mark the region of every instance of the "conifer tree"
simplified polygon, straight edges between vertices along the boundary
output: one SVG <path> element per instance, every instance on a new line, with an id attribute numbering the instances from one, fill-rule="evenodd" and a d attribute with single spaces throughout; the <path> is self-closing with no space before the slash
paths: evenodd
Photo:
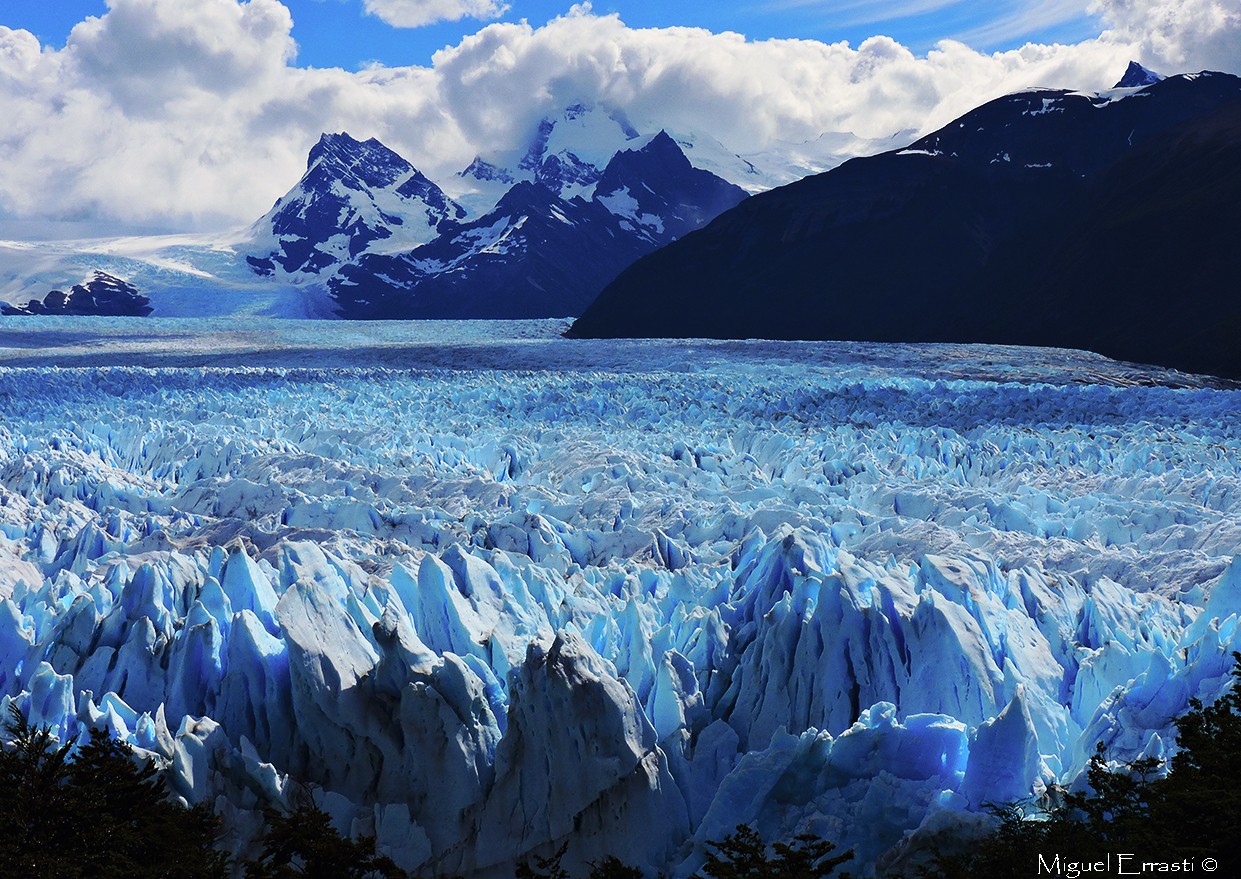
<path id="1" fill-rule="evenodd" d="M 287 815 L 271 809 L 265 812 L 267 827 L 262 838 L 263 853 L 258 859 L 246 862 L 245 879 L 406 879 L 407 874 L 398 868 L 390 858 L 376 854 L 374 837 L 365 836 L 356 840 L 344 837 L 335 830 L 327 813 L 312 805 L 306 803 Z"/>
<path id="2" fill-rule="evenodd" d="M 769 856 L 767 846 L 755 829 L 745 825 L 737 825 L 736 830 L 719 842 L 708 842 L 709 850 L 702 872 L 711 879 L 821 879 L 830 875 L 836 868 L 853 857 L 852 850 L 833 856 L 834 844 L 810 834 L 799 834 L 789 843 L 781 841 L 773 845 L 775 856 Z"/>
<path id="3" fill-rule="evenodd" d="M 152 762 L 138 759 L 130 747 L 98 731 L 79 747 L 74 740 L 59 745 L 48 727 L 32 727 L 17 707 L 10 702 L 9 742 L 0 752 L 0 875 L 22 876 L 26 879 L 174 879 L 224 879 L 228 874 L 228 857 L 214 848 L 219 820 L 205 807 L 187 808 L 171 799 L 160 771 Z"/>

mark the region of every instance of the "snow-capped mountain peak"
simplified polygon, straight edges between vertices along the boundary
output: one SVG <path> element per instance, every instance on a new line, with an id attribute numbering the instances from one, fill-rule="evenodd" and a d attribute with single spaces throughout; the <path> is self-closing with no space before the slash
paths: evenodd
<path id="1" fill-rule="evenodd" d="M 1153 84 L 1164 79 L 1164 76 L 1148 69 L 1135 61 L 1131 61 L 1123 76 L 1113 88 L 1135 88 Z"/>
<path id="2" fill-rule="evenodd" d="M 596 185 L 594 198 L 612 213 L 637 227 L 641 234 L 655 244 L 662 245 L 699 227 L 718 214 L 740 202 L 746 195 L 744 190 L 707 171 L 693 167 L 679 144 L 662 129 L 642 147 L 618 152 L 608 164 Z"/>
<path id="3" fill-rule="evenodd" d="M 565 200 L 579 195 L 587 198 L 606 165 L 617 152 L 632 147 L 641 136 L 622 112 L 600 106 L 589 106 L 578 103 L 541 119 L 525 148 L 477 156 L 468 167 L 456 175 L 454 196 L 469 209 L 471 216 L 480 216 L 492 210 L 510 185 L 520 182 L 536 182 Z"/>
<path id="4" fill-rule="evenodd" d="M 407 251 L 434 238 L 443 223 L 464 218 L 465 210 L 403 158 L 373 137 L 361 142 L 345 133 L 323 135 L 308 155 L 307 171 L 297 185 L 252 227 L 251 265 L 259 274 L 317 275 L 367 251 Z"/>
<path id="5" fill-rule="evenodd" d="M 487 274 L 504 290 L 502 310 L 493 312 L 487 295 L 462 300 L 462 316 L 576 313 L 600 285 L 647 249 L 680 237 L 742 197 L 724 181 L 753 194 L 835 166 L 854 155 L 880 152 L 895 144 L 831 132 L 814 141 L 774 143 L 761 152 L 741 154 L 705 133 L 652 118 L 635 123 L 612 106 L 573 104 L 538 121 L 516 149 L 479 154 L 464 171 L 435 183 L 377 138 L 358 139 L 345 132 L 325 133 L 310 147 L 302 178 L 252 226 L 223 233 L 48 243 L 0 242 L 0 298 L 18 306 L 53 289 L 66 290 L 96 268 L 126 279 L 149 296 L 158 316 L 247 313 L 359 316 L 350 303 L 366 299 L 364 313 L 403 316 L 441 309 L 426 280 L 435 265 L 461 283 L 477 283 L 474 259 L 488 262 Z M 522 243 L 552 254 L 532 276 L 515 254 L 532 252 Z M 603 190 L 596 191 L 614 158 L 625 155 Z M 414 285 L 421 291 L 414 311 L 404 308 Z M 531 290 L 537 302 L 513 302 Z M 506 194 L 521 183 L 526 185 L 507 201 Z M 525 292 L 516 295 L 511 272 Z M 507 267 L 491 264 L 504 255 Z M 515 202 L 531 202 L 514 213 Z M 700 172 L 716 175 L 708 184 Z"/>
<path id="6" fill-rule="evenodd" d="M 361 142 L 344 132 L 338 133 L 324 133 L 308 153 L 307 172 L 301 183 L 314 185 L 335 180 L 376 188 L 388 187 L 413 170 L 411 164 L 373 137 Z"/>
<path id="7" fill-rule="evenodd" d="M 536 168 L 541 176 L 553 170 L 589 169 L 589 197 L 563 181 L 546 182 L 542 176 L 513 183 L 487 214 L 449 228 L 443 236 L 408 255 L 369 255 L 344 269 L 328 283 L 343 315 L 354 317 L 466 317 L 475 312 L 510 317 L 554 316 L 580 313 L 607 281 L 640 256 L 699 227 L 746 197 L 744 190 L 690 164 L 679 145 L 662 130 L 654 138 L 630 138 L 631 147 L 617 151 L 601 171 L 566 149 L 545 156 Z"/>
<path id="8" fill-rule="evenodd" d="M 531 157 L 537 152 L 540 165 L 549 158 L 571 152 L 584 162 L 601 169 L 618 150 L 625 148 L 640 135 L 622 112 L 601 107 L 589 107 L 579 103 L 566 108 L 558 117 L 547 117 L 540 123 L 538 136 L 531 148 Z"/>

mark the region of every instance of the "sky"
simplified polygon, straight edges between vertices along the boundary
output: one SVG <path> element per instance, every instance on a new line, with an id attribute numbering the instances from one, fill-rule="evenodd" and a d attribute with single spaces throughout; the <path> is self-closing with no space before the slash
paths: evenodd
<path id="1" fill-rule="evenodd" d="M 544 0 L 30 0 L 0 0 L 0 219 L 7 231 L 24 222 L 61 221 L 115 228 L 213 229 L 249 223 L 298 180 L 309 148 L 324 130 L 379 137 L 435 180 L 464 167 L 474 155 L 522 145 L 542 116 L 577 102 L 620 108 L 637 120 L 709 134 L 738 152 L 759 151 L 776 140 L 808 140 L 831 130 L 880 137 L 902 129 L 932 130 L 987 99 L 1032 85 L 1100 90 L 1114 83 L 1132 58 L 1164 73 L 1215 69 L 1241 74 L 1241 0 L 620 0 L 574 4 Z"/>
<path id="2" fill-rule="evenodd" d="M 631 28 L 700 27 L 716 32 L 734 31 L 755 39 L 786 38 L 859 42 L 882 32 L 917 52 L 925 52 L 943 38 L 959 39 L 983 50 L 1013 49 L 1027 42 L 1076 42 L 1099 34 L 1099 18 L 1088 11 L 1088 3 L 1056 0 L 1031 4 L 1006 0 L 763 0 L 624 0 L 594 3 L 593 11 L 601 15 L 618 13 Z M 490 21 L 543 23 L 567 12 L 572 3 L 543 0 L 439 0 L 283 0 L 293 19 L 292 36 L 298 45 L 297 66 L 354 69 L 376 62 L 391 66 L 430 65 L 434 51 L 455 44 Z M 107 11 L 105 0 L 6 0 L 0 22 L 31 31 L 44 45 L 62 48 L 72 28 L 88 16 L 103 16 Z"/>

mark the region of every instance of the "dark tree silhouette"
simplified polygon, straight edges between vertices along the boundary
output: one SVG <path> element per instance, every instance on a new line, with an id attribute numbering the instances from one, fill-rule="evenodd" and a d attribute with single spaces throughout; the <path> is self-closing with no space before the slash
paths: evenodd
<path id="1" fill-rule="evenodd" d="M 1176 721 L 1179 751 L 1171 758 L 1169 775 L 1159 783 L 1159 797 L 1153 818 L 1161 827 L 1161 836 L 1173 838 L 1186 857 L 1218 856 L 1223 841 L 1241 839 L 1241 654 L 1234 652 L 1233 684 L 1230 691 L 1205 708 L 1198 699 L 1191 700 L 1191 710 Z"/>
<path id="2" fill-rule="evenodd" d="M 591 869 L 587 879 L 643 879 L 643 874 L 640 869 L 626 864 L 613 855 L 608 855 L 602 861 L 590 862 Z"/>
<path id="3" fill-rule="evenodd" d="M 245 879 L 406 879 L 407 875 L 390 858 L 375 853 L 375 838 L 367 836 L 355 840 L 343 837 L 332 827 L 329 814 L 308 803 L 287 814 L 272 810 L 265 811 L 267 827 L 262 838 L 263 852 L 259 859 L 246 862 Z"/>
<path id="4" fill-rule="evenodd" d="M 535 866 L 531 866 L 528 860 L 520 863 L 516 866 L 515 873 L 516 879 L 570 879 L 567 871 L 562 865 L 562 861 L 567 851 L 568 845 L 567 840 L 549 857 L 534 856 Z"/>
<path id="5" fill-rule="evenodd" d="M 755 830 L 745 825 L 738 825 L 735 831 L 720 841 L 708 842 L 709 849 L 702 873 L 711 879 L 820 879 L 829 875 L 839 866 L 853 857 L 852 850 L 833 856 L 834 844 L 809 834 L 798 834 L 791 843 L 777 842 L 772 847 L 775 851 L 774 857 L 769 856 L 767 846 Z"/>
<path id="6" fill-rule="evenodd" d="M 40 879 L 89 877 L 93 879 L 224 879 L 228 874 L 228 857 L 214 849 L 219 820 L 205 807 L 186 808 L 170 798 L 163 777 L 153 762 L 138 760 L 129 746 L 97 731 L 75 751 L 75 740 L 59 745 L 47 727 L 32 727 L 12 702 L 7 725 L 10 741 L 0 752 L 0 870 L 2 874 Z"/>
<path id="7" fill-rule="evenodd" d="M 1163 761 L 1146 757 L 1111 770 L 1102 744 L 1088 762 L 1085 790 L 1064 793 L 1057 804 L 1041 808 L 1025 801 L 992 808 L 1000 823 L 995 833 L 955 854 L 937 857 L 934 866 L 921 869 L 925 877 L 975 877 L 1024 879 L 1037 871 L 1039 854 L 1051 859 L 1057 852 L 1084 862 L 1106 859 L 1110 854 L 1133 853 L 1135 864 L 1145 860 L 1168 863 L 1219 856 L 1229 841 L 1241 838 L 1241 654 L 1234 653 L 1233 687 L 1210 706 L 1191 699 L 1190 710 L 1176 721 L 1178 751 L 1171 759 L 1167 776 L 1159 777 Z"/>

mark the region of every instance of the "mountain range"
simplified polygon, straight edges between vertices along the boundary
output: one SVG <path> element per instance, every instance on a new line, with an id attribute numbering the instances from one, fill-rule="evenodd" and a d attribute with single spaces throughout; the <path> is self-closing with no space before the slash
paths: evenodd
<path id="1" fill-rule="evenodd" d="M 495 318 L 544 317 L 579 314 L 612 278 L 636 259 L 693 230 L 746 197 L 746 192 L 707 171 L 693 168 L 676 143 L 662 131 L 642 147 L 618 152 L 597 176 L 578 165 L 557 166 L 570 174 L 570 187 L 588 179 L 593 189 L 589 199 L 577 194 L 567 199 L 542 181 L 515 182 L 492 210 L 474 221 L 452 225 L 432 242 L 412 252 L 372 253 L 343 266 L 329 286 L 343 313 L 356 317 Z"/>
<path id="2" fill-rule="evenodd" d="M 681 236 L 754 193 L 836 165 L 853 155 L 875 152 L 907 139 L 905 132 L 877 141 L 835 132 L 803 144 L 778 143 L 760 155 L 738 155 L 705 134 L 667 131 L 653 123 L 637 127 L 616 109 L 575 104 L 539 121 L 523 148 L 477 155 L 463 170 L 437 183 L 376 138 L 358 140 L 346 133 L 325 133 L 309 152 L 304 176 L 261 218 L 246 228 L 227 233 L 57 242 L 0 242 L 0 297 L 14 314 L 37 311 L 51 288 L 62 289 L 102 272 L 134 287 L 157 316 L 264 315 L 286 317 L 394 318 L 429 317 L 562 317 L 578 315 L 605 284 L 633 260 Z"/>
<path id="3" fill-rule="evenodd" d="M 574 336 L 641 336 L 1001 343 L 1087 349 L 1112 357 L 1234 377 L 1240 376 L 1241 303 L 1235 296 L 1241 256 L 1232 239 L 1241 221 L 1241 78 L 1221 73 L 1187 74 L 1163 78 L 1133 64 L 1115 88 L 1098 94 L 1036 88 L 991 101 L 905 148 L 847 162 L 832 171 L 753 197 L 706 227 L 633 264 L 607 287 L 570 330 Z"/>
<path id="4" fill-rule="evenodd" d="M 1241 262 L 1230 236 L 1241 220 L 1241 78 L 1211 72 L 1162 77 L 1134 63 L 1112 90 L 1030 89 L 989 102 L 906 146 L 900 134 L 884 142 L 830 134 L 806 145 L 778 145 L 760 156 L 740 156 L 706 136 L 639 129 L 619 111 L 577 104 L 540 121 L 523 149 L 477 155 L 462 171 L 437 184 L 380 141 L 326 133 L 310 151 L 303 178 L 256 223 L 230 235 L 0 244 L 0 297 L 10 314 L 264 315 L 369 319 L 579 317 L 570 336 L 640 336 L 995 343 L 1088 349 L 1111 357 L 1241 378 L 1241 355 L 1234 352 L 1241 311 L 1231 295 Z"/>

